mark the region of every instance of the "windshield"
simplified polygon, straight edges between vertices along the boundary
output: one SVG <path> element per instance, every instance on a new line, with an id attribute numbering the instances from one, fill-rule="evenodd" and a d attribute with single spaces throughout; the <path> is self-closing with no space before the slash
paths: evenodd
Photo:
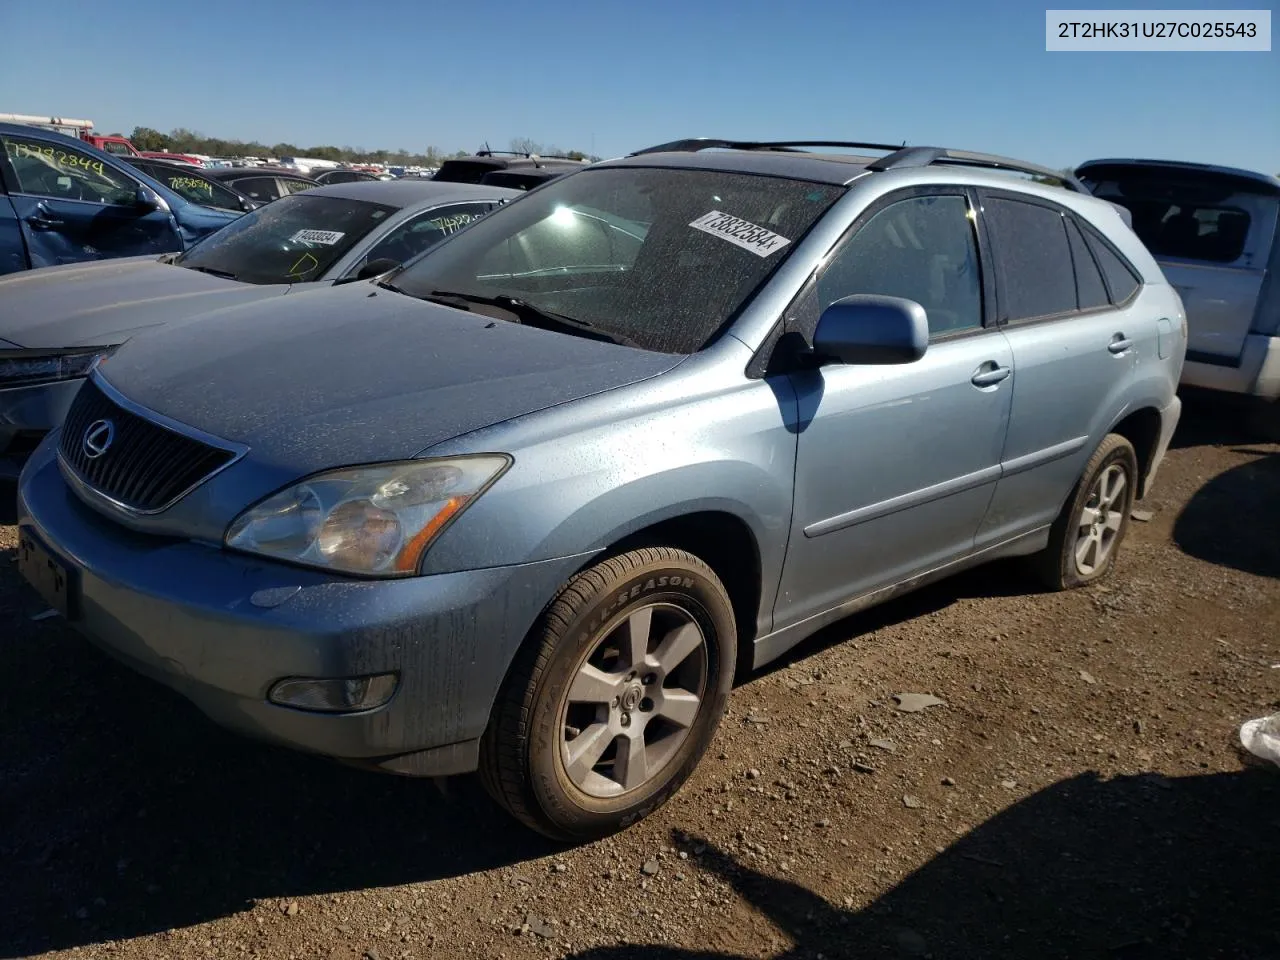
<path id="1" fill-rule="evenodd" d="M 159 164 L 136 164 L 137 168 L 168 187 L 184 199 L 195 204 L 238 212 L 242 210 L 240 196 L 227 188 L 208 179 L 185 170 L 172 168 Z"/>
<path id="2" fill-rule="evenodd" d="M 243 216 L 212 235 L 175 260 L 176 264 L 245 282 L 263 284 L 307 282 L 320 279 L 351 248 L 397 209 L 391 206 L 335 197 L 298 194 L 283 197 Z"/>
<path id="3" fill-rule="evenodd" d="M 688 354 L 701 349 L 784 260 L 792 248 L 843 191 L 843 187 L 723 171 L 620 167 L 589 170 L 554 180 L 486 217 L 389 279 L 395 289 L 417 298 L 450 293 L 456 303 L 514 298 L 530 309 L 563 317 L 617 340 L 659 352 Z"/>

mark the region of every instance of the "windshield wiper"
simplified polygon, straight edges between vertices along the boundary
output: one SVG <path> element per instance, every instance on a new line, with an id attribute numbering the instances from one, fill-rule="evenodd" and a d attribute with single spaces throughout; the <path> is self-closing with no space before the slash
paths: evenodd
<path id="1" fill-rule="evenodd" d="M 184 263 L 178 265 L 184 266 L 188 269 L 204 273 L 218 277 L 233 280 L 237 279 L 236 275 L 230 272 L 199 265 L 189 265 Z"/>
<path id="2" fill-rule="evenodd" d="M 434 290 L 423 299 L 462 309 L 469 309 L 468 304 L 496 306 L 515 315 L 521 323 L 545 329 L 557 329 L 621 345 L 639 346 L 636 342 L 620 334 L 601 330 L 588 322 L 543 309 L 519 298 L 503 294 L 490 296 L 441 290 Z"/>

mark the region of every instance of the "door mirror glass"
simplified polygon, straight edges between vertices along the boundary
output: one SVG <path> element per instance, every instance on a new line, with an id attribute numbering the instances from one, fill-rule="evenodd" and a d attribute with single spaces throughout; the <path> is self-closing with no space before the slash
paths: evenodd
<path id="1" fill-rule="evenodd" d="M 924 307 L 914 301 L 892 296 L 859 294 L 846 297 L 831 304 L 821 313 L 814 337 L 814 352 L 821 358 L 848 364 L 901 364 L 915 362 L 924 356 L 929 338 L 928 318 Z"/>

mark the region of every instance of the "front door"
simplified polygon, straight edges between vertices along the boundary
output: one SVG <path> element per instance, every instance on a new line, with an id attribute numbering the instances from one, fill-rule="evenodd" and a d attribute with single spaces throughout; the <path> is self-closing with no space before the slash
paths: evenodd
<path id="1" fill-rule="evenodd" d="M 797 463 L 792 528 L 775 614 L 775 629 L 781 629 L 833 608 L 843 602 L 945 564 L 970 552 L 996 483 L 1010 409 L 1012 353 L 1001 331 L 985 325 L 986 287 L 969 195 L 961 188 L 893 194 L 868 210 L 804 295 L 810 302 L 800 310 L 812 317 L 843 296 L 868 293 L 906 297 L 926 307 L 931 339 L 925 356 L 915 363 L 886 366 L 823 365 L 820 369 L 790 375 L 799 399 Z"/>
<path id="2" fill-rule="evenodd" d="M 149 209 L 137 205 L 137 192 L 141 183 L 100 157 L 61 143 L 5 134 L 2 138 L 13 182 L 9 185 L 10 199 L 22 229 L 33 268 L 100 259 L 155 254 L 182 249 L 171 213 L 164 207 Z"/>

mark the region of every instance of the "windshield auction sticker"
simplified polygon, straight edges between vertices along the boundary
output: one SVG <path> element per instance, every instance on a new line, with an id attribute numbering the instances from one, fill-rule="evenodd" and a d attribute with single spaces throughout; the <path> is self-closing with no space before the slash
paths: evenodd
<path id="1" fill-rule="evenodd" d="M 298 242 L 311 243 L 329 246 L 337 244 L 344 236 L 344 232 L 320 230 L 316 229 L 303 229 L 298 231 L 289 238 L 289 242 Z"/>
<path id="2" fill-rule="evenodd" d="M 734 216 L 714 210 L 688 224 L 693 228 L 724 239 L 761 257 L 767 257 L 777 250 L 789 244 L 790 240 L 753 223 Z"/>

